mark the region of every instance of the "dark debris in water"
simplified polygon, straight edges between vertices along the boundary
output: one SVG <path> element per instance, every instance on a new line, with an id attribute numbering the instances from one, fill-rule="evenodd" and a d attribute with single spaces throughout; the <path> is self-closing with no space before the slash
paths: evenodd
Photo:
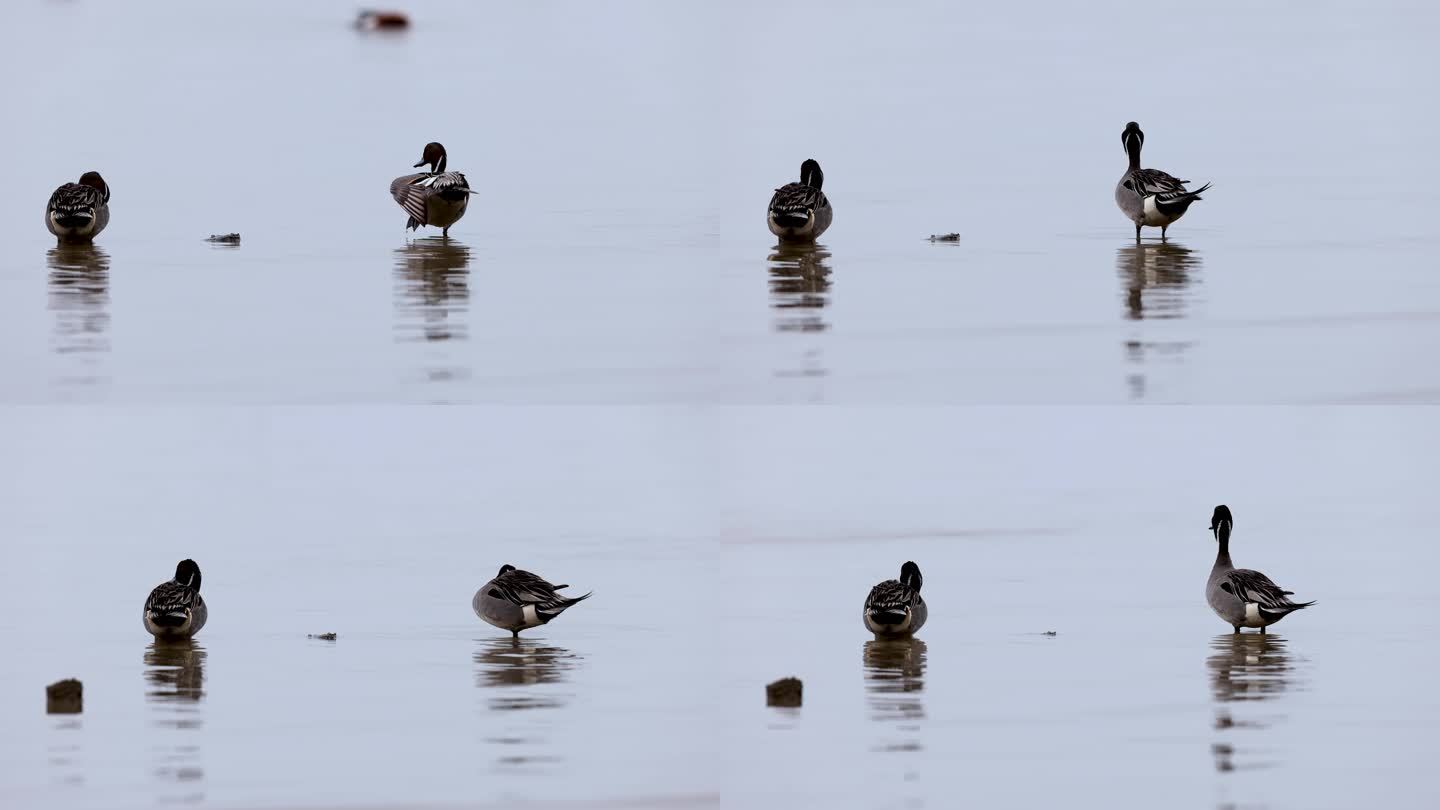
<path id="1" fill-rule="evenodd" d="M 956 242 L 960 241 L 960 234 L 956 232 L 934 235 L 929 236 L 929 241 L 934 242 Z"/>
<path id="2" fill-rule="evenodd" d="M 766 685 L 766 692 L 767 706 L 794 707 L 800 706 L 802 702 L 802 683 L 798 678 L 787 677 Z"/>
<path id="3" fill-rule="evenodd" d="M 335 641 L 337 638 L 337 633 L 333 632 L 326 632 L 328 633 L 313 634 L 309 634 L 307 638 L 328 641 Z"/>
<path id="4" fill-rule="evenodd" d="M 222 244 L 236 245 L 240 244 L 241 238 L 239 233 L 229 233 L 227 234 L 211 235 L 205 240 L 208 242 Z"/>
<path id="5" fill-rule="evenodd" d="M 1041 634 L 1049 637 L 1053 637 L 1057 636 L 1057 631 L 1050 630 L 1052 631 L 1045 631 Z"/>
<path id="6" fill-rule="evenodd" d="M 54 714 L 76 714 L 82 712 L 83 702 L 83 685 L 79 680 L 71 678 L 58 681 L 46 687 L 47 705 L 47 713 Z"/>
<path id="7" fill-rule="evenodd" d="M 407 29 L 410 25 L 409 19 L 405 12 L 396 10 L 361 10 L 357 16 L 355 23 L 355 27 L 362 30 L 383 30 L 394 31 Z"/>

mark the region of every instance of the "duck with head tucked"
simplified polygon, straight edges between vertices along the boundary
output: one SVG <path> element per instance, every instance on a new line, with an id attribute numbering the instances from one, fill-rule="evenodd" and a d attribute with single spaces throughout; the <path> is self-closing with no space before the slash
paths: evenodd
<path id="1" fill-rule="evenodd" d="M 142 616 L 144 628 L 158 639 L 189 639 L 202 629 L 208 618 L 208 609 L 200 593 L 202 578 L 198 565 L 192 559 L 186 559 L 178 563 L 174 578 L 155 587 L 145 602 Z"/>
<path id="2" fill-rule="evenodd" d="M 47 229 L 61 242 L 90 242 L 107 226 L 109 218 L 108 204 L 111 190 L 98 172 L 89 171 L 81 175 L 78 183 L 66 183 L 57 188 L 48 201 L 45 218 Z"/>
<path id="3" fill-rule="evenodd" d="M 807 159 L 802 163 L 799 182 L 789 183 L 775 190 L 768 207 L 767 223 L 771 232 L 785 242 L 811 242 L 824 233 L 831 223 L 833 216 L 833 210 L 828 199 L 822 190 L 824 176 L 819 164 L 813 159 Z"/>
<path id="4" fill-rule="evenodd" d="M 553 585 L 539 576 L 505 563 L 494 578 L 480 587 L 472 598 L 472 609 L 482 620 L 501 629 L 510 631 L 517 638 L 520 631 L 547 624 L 569 608 L 590 597 L 591 593 L 572 598 L 559 595 L 557 591 L 567 588 L 565 584 Z"/>
<path id="5" fill-rule="evenodd" d="M 911 560 L 902 565 L 899 580 L 886 580 L 874 585 L 864 602 L 863 617 L 865 626 L 878 639 L 909 638 L 923 626 L 928 616 L 928 609 L 920 593 L 923 581 L 918 565 Z"/>
<path id="6" fill-rule="evenodd" d="M 448 229 L 464 216 L 472 191 L 463 173 L 446 170 L 447 155 L 444 146 L 437 142 L 431 142 L 425 146 L 421 159 L 414 167 L 429 166 L 430 171 L 398 177 L 391 182 L 390 190 L 393 198 L 409 215 L 406 227 L 412 230 L 424 226 L 442 227 L 442 237 L 448 237 Z"/>

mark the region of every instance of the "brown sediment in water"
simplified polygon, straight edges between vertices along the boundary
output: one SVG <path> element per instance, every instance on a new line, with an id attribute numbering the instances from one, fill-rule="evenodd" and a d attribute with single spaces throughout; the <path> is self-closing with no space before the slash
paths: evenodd
<path id="1" fill-rule="evenodd" d="M 787 677 L 766 685 L 767 706 L 796 707 L 802 705 L 802 683 L 798 678 Z"/>
<path id="2" fill-rule="evenodd" d="M 79 680 L 71 678 L 58 681 L 46 687 L 47 705 L 47 713 L 54 714 L 74 714 L 82 712 L 83 704 L 83 685 Z"/>

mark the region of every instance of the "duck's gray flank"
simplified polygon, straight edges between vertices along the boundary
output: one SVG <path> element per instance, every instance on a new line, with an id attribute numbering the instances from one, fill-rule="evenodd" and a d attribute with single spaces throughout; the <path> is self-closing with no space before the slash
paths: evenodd
<path id="1" fill-rule="evenodd" d="M 1184 185 L 1190 181 L 1180 179 L 1160 170 L 1142 168 L 1140 163 L 1141 151 L 1145 137 L 1137 122 L 1129 122 L 1122 133 L 1122 143 L 1129 159 L 1128 168 L 1116 186 L 1115 197 L 1118 207 L 1135 224 L 1138 243 L 1142 226 L 1161 226 L 1163 240 L 1169 226 L 1184 215 L 1192 203 L 1201 199 L 1200 194 L 1211 187 L 1210 182 L 1191 192 Z"/>
<path id="2" fill-rule="evenodd" d="M 1289 599 L 1293 592 L 1284 590 L 1262 573 L 1252 570 L 1234 568 L 1228 548 L 1233 526 L 1233 517 L 1228 507 L 1222 504 L 1214 508 L 1210 528 L 1218 544 L 1217 557 L 1207 582 L 1206 593 L 1207 601 L 1215 612 L 1239 633 L 1242 627 L 1255 627 L 1264 633 L 1266 627 L 1279 621 L 1291 613 L 1313 605 L 1314 601 L 1297 603 Z"/>
<path id="3" fill-rule="evenodd" d="M 567 588 L 566 584 L 554 585 L 534 574 L 507 564 L 501 567 L 496 577 L 481 586 L 472 599 L 472 607 L 478 616 L 491 625 L 511 631 L 516 637 L 521 630 L 546 624 L 574 605 L 590 597 L 591 593 L 572 598 L 559 595 L 557 591 Z"/>
<path id="4" fill-rule="evenodd" d="M 878 638 L 906 637 L 912 635 L 922 627 L 928 615 L 928 610 L 920 593 L 923 581 L 918 565 L 911 560 L 902 565 L 900 579 L 882 581 L 873 587 L 866 598 L 863 611 L 864 625 Z"/>
<path id="5" fill-rule="evenodd" d="M 202 579 L 199 567 L 193 560 L 186 559 L 178 563 L 174 578 L 155 587 L 146 600 L 142 615 L 143 623 L 147 631 L 158 638 L 190 638 L 202 629 L 208 618 L 208 609 L 200 593 Z"/>

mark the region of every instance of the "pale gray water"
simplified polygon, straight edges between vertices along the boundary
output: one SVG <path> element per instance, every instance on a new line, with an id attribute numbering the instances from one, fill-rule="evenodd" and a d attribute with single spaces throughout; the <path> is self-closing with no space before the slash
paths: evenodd
<path id="1" fill-rule="evenodd" d="M 0 39 L 0 134 L 8 171 L 0 201 L 0 632 L 0 806 L 17 807 L 634 806 L 1036 807 L 1433 807 L 1438 796 L 1423 759 L 1440 710 L 1429 684 L 1437 619 L 1434 411 L 1440 392 L 1440 283 L 1437 279 L 1434 10 L 1422 4 L 1280 4 L 841 7 L 808 3 L 408 4 L 417 27 L 398 36 L 354 32 L 346 5 L 49 2 L 8 9 Z M 1224 500 L 1237 511 L 1235 557 L 1320 603 L 1260 639 L 1234 640 L 1203 604 L 1210 508 Z M 1145 164 L 1214 186 L 1160 245 L 1151 229 L 1140 247 L 1112 200 L 1129 119 L 1146 128 Z M 597 594 L 518 646 L 471 615 L 469 596 L 508 561 Z M 409 235 L 385 187 L 438 138 L 480 192 L 446 244 L 432 231 Z M 153 649 L 137 615 L 145 594 L 188 555 L 202 564 L 212 620 L 191 648 Z M 912 557 L 924 566 L 932 619 L 915 645 L 870 645 L 858 618 L 864 591 Z M 762 221 L 766 199 L 811 156 L 823 163 L 836 222 L 814 249 L 777 248 Z M 93 248 L 56 248 L 40 219 L 49 192 L 89 168 L 103 171 L 113 190 L 111 225 Z M 67 675 L 86 681 L 83 715 L 45 716 L 41 687 Z M 764 708 L 763 683 L 792 673 L 806 680 L 802 709 Z M 238 248 L 202 241 L 235 230 Z M 1139 409 L 1155 402 L 1227 407 Z"/>

